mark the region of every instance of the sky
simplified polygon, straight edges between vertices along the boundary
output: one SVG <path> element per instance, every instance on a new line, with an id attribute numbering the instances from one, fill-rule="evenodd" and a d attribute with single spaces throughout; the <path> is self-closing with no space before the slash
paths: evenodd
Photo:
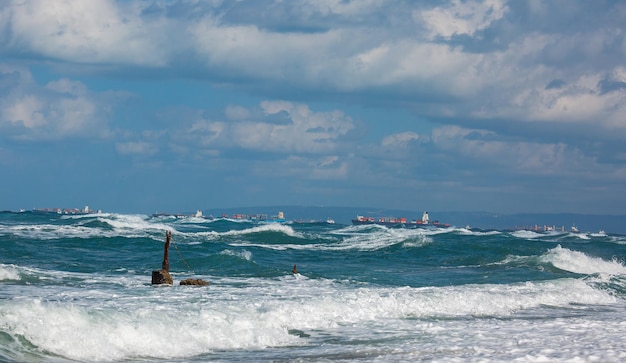
<path id="1" fill-rule="evenodd" d="M 502 213 L 555 213 L 626 214 L 626 1 L 578 0 L 465 0 L 435 1 L 363 0 L 116 1 L 4 0 L 0 6 L 0 210 L 84 207 L 124 213 L 182 212 L 203 209 L 279 205 L 369 207 L 423 211 L 488 211 Z"/>

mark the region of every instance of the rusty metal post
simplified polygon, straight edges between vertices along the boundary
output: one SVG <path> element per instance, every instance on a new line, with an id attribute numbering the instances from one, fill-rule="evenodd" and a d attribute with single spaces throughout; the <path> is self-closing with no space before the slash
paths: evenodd
<path id="1" fill-rule="evenodd" d="M 171 239 L 171 231 L 166 231 L 166 240 L 164 250 L 164 256 L 162 264 L 162 270 L 156 270 L 152 271 L 152 284 L 169 284 L 169 285 L 173 284 L 173 280 L 169 272 L 169 260 L 168 256 Z"/>
<path id="2" fill-rule="evenodd" d="M 164 250 L 164 256 L 162 264 L 162 270 L 169 272 L 170 268 L 169 261 L 169 248 L 171 240 L 171 231 L 167 231 L 166 234 L 166 240 Z"/>

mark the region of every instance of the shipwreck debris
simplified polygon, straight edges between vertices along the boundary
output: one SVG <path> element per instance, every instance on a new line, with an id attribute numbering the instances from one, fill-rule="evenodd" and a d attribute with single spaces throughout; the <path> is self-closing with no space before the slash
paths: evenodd
<path id="1" fill-rule="evenodd" d="M 169 260 L 168 256 L 169 252 L 169 248 L 171 241 L 171 231 L 166 231 L 166 240 L 164 248 L 164 256 L 162 264 L 162 270 L 152 270 L 152 285 L 159 284 L 166 284 L 173 285 L 173 280 L 169 272 Z"/>
<path id="2" fill-rule="evenodd" d="M 169 249 L 171 241 L 172 236 L 171 231 L 166 231 L 166 241 L 164 247 L 164 253 L 161 270 L 152 270 L 152 285 L 161 285 L 165 284 L 169 285 L 173 285 L 173 279 L 169 272 L 170 267 L 169 260 Z M 188 278 L 180 282 L 180 285 L 187 285 L 204 286 L 209 285 L 209 282 L 199 279 Z"/>

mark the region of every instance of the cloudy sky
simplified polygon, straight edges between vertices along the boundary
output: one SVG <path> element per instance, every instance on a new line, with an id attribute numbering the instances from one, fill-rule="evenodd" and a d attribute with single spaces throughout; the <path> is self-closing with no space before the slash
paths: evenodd
<path id="1" fill-rule="evenodd" d="M 0 2 L 0 209 L 88 206 L 106 211 L 142 213 L 270 205 L 375 207 L 411 210 L 625 214 L 626 208 L 626 5 L 623 1 L 549 0 L 469 0 L 431 1 L 361 0 L 117 1 L 9 0 Z"/>

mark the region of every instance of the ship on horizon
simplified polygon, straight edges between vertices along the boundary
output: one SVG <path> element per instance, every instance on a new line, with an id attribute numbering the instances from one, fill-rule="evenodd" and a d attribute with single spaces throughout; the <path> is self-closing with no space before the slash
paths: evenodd
<path id="1" fill-rule="evenodd" d="M 447 223 L 442 223 L 436 220 L 431 222 L 428 212 L 426 210 L 423 214 L 421 219 L 412 221 L 407 220 L 405 217 L 398 218 L 390 217 L 385 217 L 377 218 L 358 215 L 356 219 L 352 219 L 352 224 L 355 225 L 373 225 L 371 224 L 381 225 L 389 227 L 407 227 L 411 228 L 422 227 L 429 227 L 446 228 L 451 226 Z"/>
<path id="2" fill-rule="evenodd" d="M 90 206 L 86 206 L 82 209 L 74 208 L 33 208 L 31 213 L 40 214 L 49 214 L 70 215 L 80 215 L 95 214 L 99 214 L 103 212 L 100 210 L 93 210 L 88 207 Z"/>
<path id="3" fill-rule="evenodd" d="M 162 212 L 154 213 L 153 212 L 152 217 L 156 218 L 161 217 L 167 217 L 182 218 L 193 217 L 207 219 L 211 220 L 215 218 L 211 215 L 207 216 L 203 215 L 203 214 L 202 210 L 198 210 L 194 213 L 170 213 Z"/>
<path id="4" fill-rule="evenodd" d="M 221 216 L 221 219 L 228 219 L 254 222 L 277 223 L 283 223 L 287 222 L 282 211 L 279 211 L 277 215 L 271 216 L 266 215 L 268 214 L 245 214 L 237 213 L 230 215 L 224 212 Z M 212 215 L 206 216 L 203 214 L 202 210 L 198 210 L 194 213 L 189 214 L 181 213 L 169 213 L 163 212 L 153 213 L 152 216 L 154 218 L 165 217 L 184 218 L 193 217 L 206 219 L 213 220 L 215 219 Z"/>

